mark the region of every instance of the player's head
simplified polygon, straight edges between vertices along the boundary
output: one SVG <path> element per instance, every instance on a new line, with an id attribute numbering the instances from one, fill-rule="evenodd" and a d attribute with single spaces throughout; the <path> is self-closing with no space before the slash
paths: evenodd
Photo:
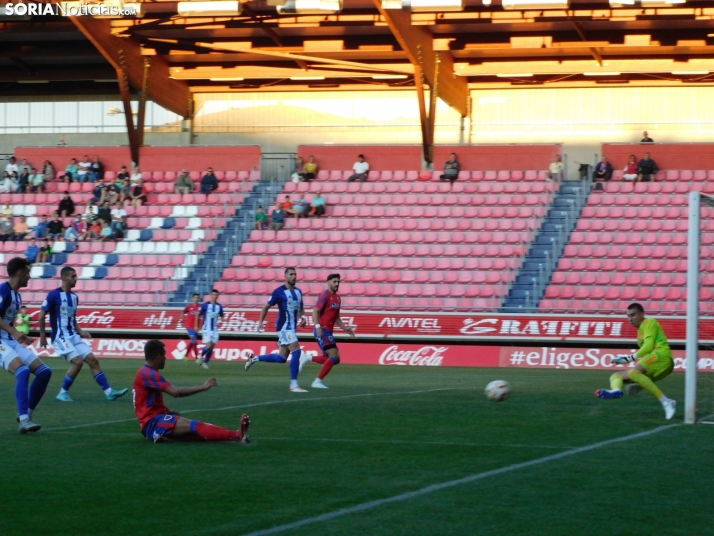
<path id="1" fill-rule="evenodd" d="M 328 288 L 330 292 L 335 293 L 338 291 L 340 283 L 340 275 L 337 273 L 331 273 L 327 278 L 327 282 Z"/>
<path id="2" fill-rule="evenodd" d="M 198 293 L 194 293 L 192 297 L 193 303 L 194 305 L 198 305 L 200 302 L 200 296 Z"/>
<path id="3" fill-rule="evenodd" d="M 292 267 L 287 267 L 289 268 L 286 268 L 284 273 L 285 277 L 285 280 L 287 284 L 292 286 L 296 284 L 297 277 L 296 273 L 296 269 Z"/>
<path id="4" fill-rule="evenodd" d="M 214 289 L 212 289 L 210 297 L 210 300 L 212 304 L 216 304 L 220 293 L 219 292 L 218 290 Z"/>
<path id="5" fill-rule="evenodd" d="M 10 279 L 15 281 L 16 285 L 12 285 L 16 290 L 20 288 L 26 287 L 30 279 L 31 264 L 29 260 L 19 257 L 15 257 L 8 262 L 7 267 L 7 273 Z"/>
<path id="6" fill-rule="evenodd" d="M 632 325 L 636 328 L 639 328 L 645 318 L 645 314 L 644 309 L 642 305 L 638 303 L 632 303 L 627 309 L 627 316 Z"/>
<path id="7" fill-rule="evenodd" d="M 163 342 L 156 339 L 151 339 L 145 344 L 144 349 L 145 360 L 152 368 L 159 369 L 164 369 L 166 358 L 166 348 Z"/>
<path id="8" fill-rule="evenodd" d="M 60 274 L 63 288 L 71 289 L 75 287 L 77 282 L 77 274 L 75 269 L 69 266 L 64 266 L 61 270 Z"/>

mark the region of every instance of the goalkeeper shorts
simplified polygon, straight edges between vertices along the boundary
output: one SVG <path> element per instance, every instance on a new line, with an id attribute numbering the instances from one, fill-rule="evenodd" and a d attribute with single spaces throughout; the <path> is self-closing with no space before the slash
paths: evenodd
<path id="1" fill-rule="evenodd" d="M 636 364 L 641 365 L 646 371 L 648 376 L 652 381 L 656 382 L 668 376 L 674 370 L 674 362 L 671 354 L 660 355 L 659 353 L 654 352 L 638 359 Z"/>

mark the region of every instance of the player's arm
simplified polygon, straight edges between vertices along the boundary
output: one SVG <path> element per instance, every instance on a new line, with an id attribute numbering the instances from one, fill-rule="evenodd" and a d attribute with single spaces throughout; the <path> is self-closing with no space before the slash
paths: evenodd
<path id="1" fill-rule="evenodd" d="M 264 330 L 265 319 L 269 310 L 271 306 L 271 302 L 267 302 L 262 308 L 258 323 L 257 330 L 260 332 Z"/>
<path id="2" fill-rule="evenodd" d="M 45 310 L 41 308 L 40 310 L 38 322 L 39 326 L 40 340 L 40 346 L 44 348 L 47 346 L 46 331 L 46 324 L 45 319 L 47 314 Z"/>
<path id="3" fill-rule="evenodd" d="M 170 384 L 163 389 L 164 392 L 175 398 L 179 398 L 193 395 L 202 392 L 207 391 L 219 384 L 215 378 L 209 378 L 202 386 L 188 387 L 177 387 L 171 384 Z"/>
<path id="4" fill-rule="evenodd" d="M 4 319 L 0 318 L 0 329 L 10 334 L 15 340 L 19 342 L 27 345 L 31 345 L 34 341 L 33 339 L 9 325 Z"/>
<path id="5" fill-rule="evenodd" d="M 355 336 L 354 330 L 350 327 L 344 324 L 344 323 L 339 315 L 338 316 L 335 323 L 342 329 L 352 337 L 356 337 Z"/>
<path id="6" fill-rule="evenodd" d="M 195 322 L 194 331 L 196 331 L 197 332 L 199 328 L 198 328 L 200 320 L 200 316 L 201 317 L 204 310 L 203 305 L 201 307 L 195 316 Z"/>
<path id="7" fill-rule="evenodd" d="M 301 300 L 300 310 L 299 312 L 300 316 L 300 320 L 299 327 L 304 327 L 307 323 L 307 317 L 305 313 L 303 302 Z"/>
<path id="8" fill-rule="evenodd" d="M 320 325 L 319 318 L 321 309 L 317 304 L 313 309 L 312 313 L 313 321 L 313 322 L 315 326 L 316 334 L 319 337 L 323 336 L 322 335 L 322 326 Z"/>
<path id="9" fill-rule="evenodd" d="M 89 334 L 80 328 L 77 321 L 75 316 L 74 323 L 74 325 L 76 333 L 82 338 L 87 339 Z"/>
<path id="10" fill-rule="evenodd" d="M 654 322 L 648 322 L 644 329 L 644 339 L 642 344 L 639 350 L 635 355 L 639 358 L 647 355 L 653 352 L 655 347 L 656 341 L 657 330 L 656 326 Z"/>

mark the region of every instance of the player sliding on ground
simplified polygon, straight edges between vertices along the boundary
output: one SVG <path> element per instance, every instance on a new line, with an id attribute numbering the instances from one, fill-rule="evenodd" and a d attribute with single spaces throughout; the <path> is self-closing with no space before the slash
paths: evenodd
<path id="1" fill-rule="evenodd" d="M 51 344 L 57 354 L 69 362 L 71 366 L 64 379 L 62 387 L 55 399 L 66 402 L 73 402 L 68 392 L 85 363 L 89 366 L 95 380 L 103 391 L 108 400 L 113 401 L 127 393 L 129 389 L 116 390 L 112 389 L 107 379 L 91 349 L 82 339 L 88 335 L 77 325 L 76 315 L 79 301 L 77 295 L 72 292 L 77 282 L 77 273 L 72 267 L 64 266 L 60 273 L 62 282 L 61 287 L 49 293 L 42 305 L 39 317 L 40 346 L 46 349 L 47 345 L 45 319 L 48 312 L 50 316 L 51 334 Z"/>
<path id="2" fill-rule="evenodd" d="M 262 309 L 258 325 L 258 332 L 264 331 L 265 318 L 270 307 L 277 304 L 279 312 L 276 327 L 279 337 L 278 341 L 279 353 L 262 355 L 255 357 L 249 356 L 245 366 L 246 371 L 255 363 L 259 361 L 277 363 L 286 363 L 288 356 L 291 356 L 290 367 L 291 376 L 290 391 L 303 393 L 308 391 L 299 387 L 297 380 L 300 366 L 301 351 L 296 332 L 298 325 L 303 328 L 307 321 L 304 311 L 302 292 L 296 286 L 296 269 L 286 267 L 285 274 L 286 283 L 279 287 L 273 292 L 269 301 Z"/>
<path id="3" fill-rule="evenodd" d="M 174 387 L 158 372 L 166 366 L 166 347 L 161 341 L 154 339 L 147 342 L 144 348 L 145 364 L 136 374 L 133 389 L 135 411 L 140 424 L 142 434 L 156 443 L 173 439 L 196 439 L 201 438 L 207 441 L 237 441 L 243 443 L 250 443 L 248 432 L 251 421 L 246 413 L 241 416 L 240 430 L 231 430 L 195 420 L 190 420 L 180 416 L 179 412 L 171 410 L 164 405 L 163 398 L 164 392 L 175 398 L 188 396 L 208 390 L 218 385 L 216 378 L 208 379 L 203 385 L 194 387 Z"/>
<path id="4" fill-rule="evenodd" d="M 32 421 L 32 414 L 45 392 L 52 374 L 51 369 L 23 344 L 31 345 L 34 341 L 27 335 L 18 331 L 13 325 L 22 305 L 19 289 L 26 287 L 30 279 L 30 262 L 26 259 L 17 257 L 10 260 L 7 265 L 8 281 L 0 285 L 0 365 L 16 378 L 15 395 L 18 411 L 19 433 L 23 433 L 40 431 L 41 425 Z M 28 391 L 28 386 L 30 373 L 34 374 L 35 378 Z"/>
<path id="5" fill-rule="evenodd" d="M 322 381 L 329 372 L 333 366 L 340 363 L 340 355 L 333 335 L 334 325 L 336 324 L 351 336 L 355 336 L 352 328 L 345 326 L 340 317 L 341 297 L 337 294 L 340 283 L 340 274 L 333 273 L 327 277 L 327 289 L 320 294 L 313 310 L 313 320 L 315 325 L 314 334 L 323 355 L 312 357 L 305 352 L 300 359 L 300 372 L 306 363 L 311 362 L 322 364 L 322 368 L 317 377 L 312 384 L 313 388 L 327 388 Z"/>
<path id="6" fill-rule="evenodd" d="M 659 322 L 653 318 L 645 318 L 645 311 L 640 303 L 632 303 L 627 310 L 627 316 L 633 326 L 638 329 L 638 338 L 637 342 L 640 350 L 632 355 L 621 355 L 612 360 L 613 364 L 623 364 L 636 362 L 634 368 L 614 373 L 610 378 L 610 389 L 599 389 L 594 393 L 600 398 L 621 398 L 623 394 L 623 382 L 631 382 L 635 384 L 630 386 L 629 393 L 634 394 L 644 389 L 656 397 L 662 403 L 667 421 L 674 416 L 676 409 L 676 402 L 666 397 L 654 383 L 669 375 L 673 371 L 674 365 L 672 354 L 665 334 Z"/>

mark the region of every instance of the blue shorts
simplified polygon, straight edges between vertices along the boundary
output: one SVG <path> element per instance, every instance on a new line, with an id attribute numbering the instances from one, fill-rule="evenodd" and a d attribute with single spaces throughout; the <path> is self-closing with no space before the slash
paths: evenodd
<path id="1" fill-rule="evenodd" d="M 162 414 L 156 416 L 146 424 L 143 431 L 143 435 L 155 442 L 159 441 L 163 437 L 171 435 L 177 422 L 180 417 L 177 415 Z"/>
<path id="2" fill-rule="evenodd" d="M 326 329 L 322 329 L 323 334 L 322 337 L 318 337 L 315 329 L 313 333 L 323 355 L 327 357 L 327 350 L 334 348 L 338 348 L 332 332 Z"/>
<path id="3" fill-rule="evenodd" d="M 186 331 L 191 339 L 198 339 L 198 336 L 195 330 L 191 329 L 187 329 Z"/>

